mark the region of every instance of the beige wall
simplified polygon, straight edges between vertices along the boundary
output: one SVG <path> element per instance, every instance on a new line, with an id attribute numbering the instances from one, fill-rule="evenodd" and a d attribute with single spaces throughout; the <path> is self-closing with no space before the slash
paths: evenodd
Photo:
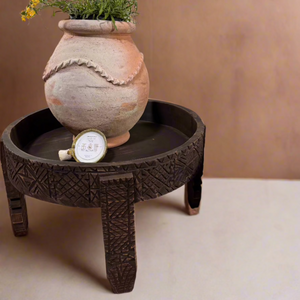
<path id="1" fill-rule="evenodd" d="M 138 30 L 134 37 L 139 48 L 145 55 L 151 81 L 151 97 L 165 100 L 186 106 L 196 111 L 207 125 L 207 140 L 205 158 L 205 176 L 283 178 L 300 178 L 300 91 L 298 87 L 300 79 L 300 2 L 296 0 L 260 0 L 184 0 L 139 0 L 140 14 L 138 21 Z M 57 28 L 57 22 L 62 16 L 52 18 L 50 13 L 44 13 L 27 24 L 23 23 L 19 20 L 18 13 L 26 4 L 26 0 L 18 1 L 1 1 L 0 10 L 5 11 L 0 22 L 0 62 L 1 66 L 0 79 L 0 107 L 1 111 L 0 132 L 10 122 L 16 118 L 45 106 L 41 76 L 45 65 L 62 33 Z"/>

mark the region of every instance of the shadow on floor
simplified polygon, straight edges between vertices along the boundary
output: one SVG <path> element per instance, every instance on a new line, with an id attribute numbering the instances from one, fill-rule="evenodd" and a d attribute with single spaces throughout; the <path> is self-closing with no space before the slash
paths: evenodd
<path id="1" fill-rule="evenodd" d="M 103 290 L 111 292 L 110 285 L 106 278 L 105 264 L 104 263 L 105 258 L 102 229 L 101 214 L 100 209 L 92 209 L 70 208 L 43 202 L 38 200 L 27 197 L 27 201 L 29 222 L 29 233 L 27 237 L 19 238 L 9 238 L 11 246 L 8 241 L 7 247 L 19 247 L 24 248 L 24 251 L 20 249 L 18 253 L 22 253 L 22 259 L 28 258 L 29 261 L 34 259 L 33 254 L 56 263 L 62 264 L 71 269 L 82 274 L 96 284 L 101 286 Z M 156 233 L 151 225 L 158 217 L 162 218 L 165 213 L 172 213 L 184 215 L 184 200 L 180 203 L 173 200 L 172 193 L 165 196 L 149 201 L 138 203 L 135 207 L 137 238 L 147 236 L 146 241 L 151 246 L 151 238 L 155 238 Z M 8 215 L 7 204 L 2 201 L 5 193 L 1 193 L 0 213 Z M 5 229 L 6 231 L 11 224 L 6 224 Z M 4 235 L 8 234 L 13 235 L 11 230 Z M 91 256 L 96 258 L 91 260 Z"/>

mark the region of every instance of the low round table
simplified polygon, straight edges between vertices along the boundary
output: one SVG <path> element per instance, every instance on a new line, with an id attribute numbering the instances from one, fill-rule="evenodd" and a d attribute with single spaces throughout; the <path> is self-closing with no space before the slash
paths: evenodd
<path id="1" fill-rule="evenodd" d="M 38 199 L 58 204 L 75 207 L 90 207 L 101 208 L 106 259 L 107 276 L 114 293 L 130 292 L 134 286 L 137 268 L 135 239 L 134 204 L 140 201 L 153 199 L 170 192 L 186 184 L 185 202 L 188 214 L 198 214 L 201 197 L 205 134 L 205 127 L 200 118 L 192 111 L 183 107 L 160 101 L 150 100 L 141 119 L 130 132 L 131 138 L 126 144 L 109 150 L 104 160 L 96 164 L 86 164 L 73 161 L 59 161 L 58 150 L 71 148 L 72 135 L 54 118 L 49 109 L 42 110 L 15 121 L 3 133 L 1 144 L 1 158 L 13 230 L 16 236 L 25 236 L 28 230 L 28 220 L 24 194 Z"/>

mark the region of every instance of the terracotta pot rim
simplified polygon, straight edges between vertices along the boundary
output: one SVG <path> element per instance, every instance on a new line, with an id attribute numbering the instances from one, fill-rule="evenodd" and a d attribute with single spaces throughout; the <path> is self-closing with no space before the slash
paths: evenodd
<path id="1" fill-rule="evenodd" d="M 115 23 L 117 30 L 114 26 L 112 21 L 100 20 L 63 20 L 58 23 L 58 26 L 62 31 L 77 35 L 93 35 L 116 34 L 130 34 L 136 30 L 136 25 L 133 23 L 121 21 L 116 21 Z"/>

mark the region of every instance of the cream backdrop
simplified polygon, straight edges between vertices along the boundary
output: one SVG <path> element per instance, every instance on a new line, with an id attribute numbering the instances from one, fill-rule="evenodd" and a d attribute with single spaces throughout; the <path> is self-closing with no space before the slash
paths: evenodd
<path id="1" fill-rule="evenodd" d="M 144 54 L 151 81 L 151 97 L 183 105 L 196 111 L 207 125 L 207 133 L 205 159 L 205 175 L 212 177 L 300 178 L 300 24 L 300 2 L 296 0 L 243 0 L 139 0 L 140 15 L 138 19 L 138 29 L 134 36 L 137 45 Z M 63 16 L 51 17 L 51 12 L 46 12 L 27 23 L 21 22 L 18 13 L 27 4 L 27 0 L 0 1 L 0 50 L 0 132 L 15 119 L 46 106 L 43 93 L 43 84 L 41 77 L 45 65 L 62 34 L 57 27 L 57 23 Z"/>

